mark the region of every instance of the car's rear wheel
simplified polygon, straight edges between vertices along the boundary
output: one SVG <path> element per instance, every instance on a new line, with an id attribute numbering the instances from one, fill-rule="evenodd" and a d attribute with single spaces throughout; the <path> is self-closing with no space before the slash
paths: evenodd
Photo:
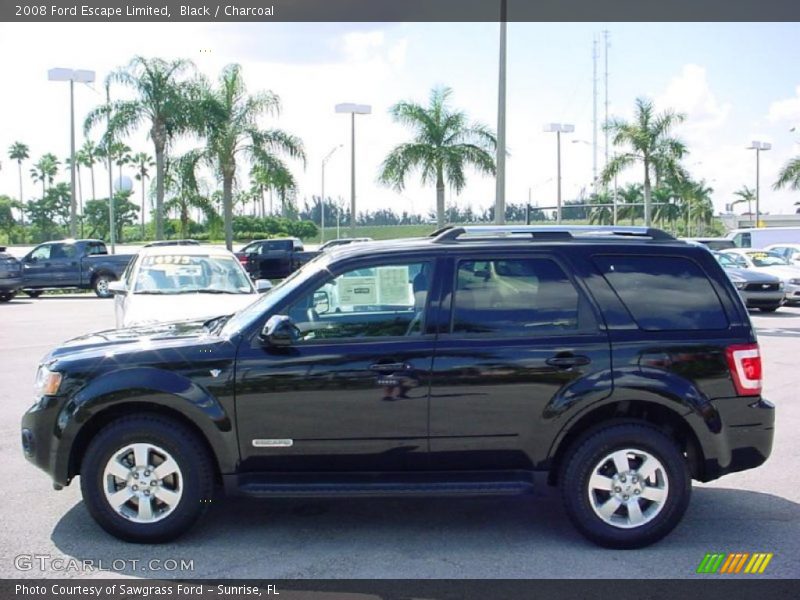
<path id="1" fill-rule="evenodd" d="M 584 536 L 602 546 L 614 548 L 638 548 L 655 542 L 667 535 L 680 521 L 688 505 L 691 492 L 691 480 L 684 456 L 674 441 L 657 429 L 647 424 L 624 423 L 609 426 L 584 437 L 573 446 L 566 457 L 561 484 L 566 510 L 571 520 Z"/>
<path id="2" fill-rule="evenodd" d="M 24 293 L 31 298 L 37 298 L 42 295 L 43 292 L 40 290 L 25 290 Z"/>
<path id="3" fill-rule="evenodd" d="M 2 292 L 4 293 L 0 293 L 0 303 L 5 303 L 9 302 L 15 297 L 16 293 L 17 292 Z"/>
<path id="4" fill-rule="evenodd" d="M 172 540 L 187 531 L 202 514 L 212 498 L 214 481 L 211 458 L 201 439 L 179 422 L 156 415 L 120 418 L 103 428 L 90 442 L 81 465 L 81 489 L 88 511 L 101 527 L 114 536 L 127 541 L 143 543 L 157 543 Z"/>
<path id="5" fill-rule="evenodd" d="M 779 306 L 774 306 L 776 307 L 762 307 L 759 309 L 763 312 L 767 312 L 769 313 L 774 312 L 778 310 Z"/>
<path id="6" fill-rule="evenodd" d="M 114 276 L 107 274 L 98 274 L 93 281 L 93 288 L 97 296 L 101 298 L 110 298 L 112 294 L 109 288 L 110 283 L 117 280 Z"/>

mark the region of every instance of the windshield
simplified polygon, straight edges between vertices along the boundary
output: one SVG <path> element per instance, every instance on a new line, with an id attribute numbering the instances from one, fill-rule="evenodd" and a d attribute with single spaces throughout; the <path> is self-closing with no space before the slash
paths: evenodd
<path id="1" fill-rule="evenodd" d="M 221 336 L 227 336 L 239 331 L 257 319 L 285 298 L 295 289 L 327 268 L 329 258 L 324 255 L 319 255 L 267 292 L 263 294 L 261 298 L 232 316 L 225 324 L 220 332 Z"/>
<path id="2" fill-rule="evenodd" d="M 721 253 L 714 252 L 713 254 L 721 266 L 725 268 L 736 268 L 736 264 L 734 260 L 729 256 Z"/>
<path id="3" fill-rule="evenodd" d="M 146 256 L 142 258 L 133 289 L 134 294 L 171 294 L 204 293 L 254 294 L 253 285 L 239 263 L 234 257 L 224 256 L 174 254 L 164 255 Z"/>
<path id="4" fill-rule="evenodd" d="M 790 264 L 785 259 L 778 255 L 770 252 L 752 252 L 747 255 L 756 267 L 781 266 L 785 266 Z"/>

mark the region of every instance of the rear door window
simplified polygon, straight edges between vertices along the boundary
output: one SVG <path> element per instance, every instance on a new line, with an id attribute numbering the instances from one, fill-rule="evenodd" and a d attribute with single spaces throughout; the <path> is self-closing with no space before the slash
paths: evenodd
<path id="1" fill-rule="evenodd" d="M 727 329 L 729 325 L 724 309 L 710 281 L 699 265 L 686 257 L 618 255 L 614 256 L 595 256 L 593 260 L 640 328 L 646 330 L 718 330 Z"/>
<path id="2" fill-rule="evenodd" d="M 463 260 L 458 263 L 450 333 L 463 335 L 524 336 L 570 332 L 585 328 L 591 322 L 590 309 L 582 302 L 578 292 L 561 267 L 553 260 L 546 258 L 498 258 L 486 260 Z"/>

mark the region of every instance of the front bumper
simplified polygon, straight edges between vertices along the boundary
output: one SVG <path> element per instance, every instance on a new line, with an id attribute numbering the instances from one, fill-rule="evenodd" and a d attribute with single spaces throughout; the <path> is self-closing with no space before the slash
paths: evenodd
<path id="1" fill-rule="evenodd" d="M 800 285 L 785 283 L 785 290 L 784 288 L 787 303 L 794 303 L 792 304 L 800 303 Z"/>
<path id="2" fill-rule="evenodd" d="M 740 294 L 748 308 L 773 308 L 781 306 L 784 302 L 786 293 L 782 290 L 771 292 L 767 292 L 740 290 Z"/>
<path id="3" fill-rule="evenodd" d="M 69 484 L 68 468 L 69 456 L 64 456 L 64 452 L 59 452 L 62 442 L 57 425 L 58 415 L 63 404 L 63 399 L 56 397 L 44 397 L 26 411 L 22 418 L 21 427 L 21 438 L 23 454 L 27 460 L 50 475 L 54 482 L 60 485 L 65 485 Z"/>
<path id="4" fill-rule="evenodd" d="M 755 396 L 724 398 L 712 401 L 713 405 L 719 415 L 722 425 L 719 433 L 706 435 L 700 440 L 705 458 L 701 480 L 709 481 L 730 473 L 742 471 L 757 467 L 764 463 L 771 454 L 774 436 L 775 414 L 775 406 L 764 398 Z"/>

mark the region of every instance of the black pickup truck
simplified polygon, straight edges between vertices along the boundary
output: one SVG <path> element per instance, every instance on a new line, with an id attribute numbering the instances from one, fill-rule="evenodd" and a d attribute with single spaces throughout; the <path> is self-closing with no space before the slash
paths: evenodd
<path id="1" fill-rule="evenodd" d="M 101 240 L 87 239 L 85 240 L 67 240 L 46 242 L 37 246 L 22 259 L 22 290 L 30 297 L 38 297 L 44 290 L 66 288 L 93 289 L 100 298 L 112 297 L 107 284 L 119 279 L 133 255 L 109 255 L 105 244 Z"/>
<path id="2" fill-rule="evenodd" d="M 305 251 L 302 241 L 297 238 L 276 238 L 272 239 L 255 240 L 244 247 L 235 254 L 253 279 L 283 279 L 295 271 L 304 264 L 317 256 L 320 252 Z"/>

